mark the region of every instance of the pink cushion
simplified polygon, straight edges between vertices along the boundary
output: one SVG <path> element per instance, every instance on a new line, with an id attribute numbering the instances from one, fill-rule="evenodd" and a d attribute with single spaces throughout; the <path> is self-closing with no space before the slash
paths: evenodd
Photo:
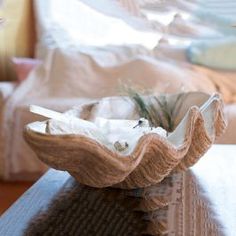
<path id="1" fill-rule="evenodd" d="M 41 61 L 37 59 L 28 58 L 14 57 L 13 56 L 12 60 L 15 70 L 17 77 L 18 82 L 20 82 L 24 81 L 27 77 L 28 75 L 31 71 L 33 69 L 38 65 L 42 62 Z"/>

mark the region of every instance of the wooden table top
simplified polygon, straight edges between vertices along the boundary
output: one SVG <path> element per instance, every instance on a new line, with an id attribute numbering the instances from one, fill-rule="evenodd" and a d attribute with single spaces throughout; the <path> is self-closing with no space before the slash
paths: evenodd
<path id="1" fill-rule="evenodd" d="M 47 206 L 51 203 L 53 198 L 60 192 L 66 189 L 68 181 L 71 177 L 67 172 L 51 169 L 44 175 L 28 190 L 0 217 L 0 235 L 7 236 L 14 236 L 23 235 L 24 230 L 27 226 L 30 221 L 38 212 L 42 210 L 47 209 Z M 214 157 L 215 160 L 219 159 L 227 161 L 232 158 L 236 158 L 236 145 L 213 145 L 211 149 L 207 152 L 203 158 L 210 158 Z M 214 168 L 214 165 L 218 165 L 217 162 L 212 162 L 212 168 Z"/>

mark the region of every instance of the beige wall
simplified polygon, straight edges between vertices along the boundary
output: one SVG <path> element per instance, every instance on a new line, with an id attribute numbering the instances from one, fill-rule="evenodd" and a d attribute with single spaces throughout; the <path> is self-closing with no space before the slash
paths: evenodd
<path id="1" fill-rule="evenodd" d="M 11 64 L 9 60 L 12 56 L 18 56 L 33 57 L 35 38 L 34 20 L 33 15 L 32 5 L 33 0 L 5 0 L 0 11 L 0 17 L 3 17 L 5 20 L 5 24 L 0 30 L 0 80 L 14 80 L 14 75 Z"/>

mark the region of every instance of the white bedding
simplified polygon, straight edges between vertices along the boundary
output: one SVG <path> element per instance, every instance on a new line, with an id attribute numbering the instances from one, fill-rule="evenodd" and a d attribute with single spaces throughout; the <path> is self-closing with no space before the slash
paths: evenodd
<path id="1" fill-rule="evenodd" d="M 182 49 L 178 53 L 170 48 L 167 54 L 158 50 L 158 40 L 165 44 L 165 37 L 175 47 L 186 48 L 195 36 L 206 36 L 207 28 L 211 29 L 207 36 L 221 37 L 221 32 L 213 28 L 209 28 L 209 24 L 203 24 L 204 28 L 199 26 L 199 22 L 190 15 L 197 3 L 188 4 L 183 0 L 177 0 L 172 4 L 168 1 L 164 12 L 159 10 L 163 16 L 166 12 L 166 21 L 152 21 L 147 14 L 148 5 L 153 4 L 151 0 L 136 1 L 128 0 L 101 0 L 97 1 L 81 0 L 35 0 L 38 38 L 37 51 L 37 57 L 43 59 L 43 64 L 37 68 L 29 75 L 28 79 L 19 86 L 5 105 L 4 118 L 2 133 L 4 148 L 1 153 L 5 164 L 4 178 L 18 178 L 23 173 L 41 172 L 45 169 L 44 165 L 39 164 L 24 142 L 22 136 L 23 126 L 28 122 L 38 119 L 26 111 L 27 105 L 32 103 L 42 105 L 52 109 L 64 111 L 72 106 L 92 99 L 120 94 L 119 87 L 121 83 L 144 88 L 157 92 L 202 91 L 209 92 L 220 91 L 226 101 L 234 101 L 235 91 L 231 79 L 221 83 L 221 79 L 225 76 L 217 72 L 187 64 Z M 178 16 L 173 18 L 177 14 L 182 14 L 181 22 Z M 178 28 L 173 28 L 174 23 L 179 24 Z M 180 24 L 184 20 L 185 24 Z M 196 30 L 197 34 L 192 34 Z"/>

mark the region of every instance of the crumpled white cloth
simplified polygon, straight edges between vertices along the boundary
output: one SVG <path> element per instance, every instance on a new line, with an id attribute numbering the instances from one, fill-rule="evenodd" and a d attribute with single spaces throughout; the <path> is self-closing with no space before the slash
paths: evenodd
<path id="1" fill-rule="evenodd" d="M 84 135 L 85 136 L 95 140 L 109 149 L 115 152 L 120 152 L 124 155 L 129 155 L 135 148 L 140 138 L 144 135 L 150 133 L 154 133 L 163 137 L 167 137 L 167 133 L 162 127 L 150 128 L 148 120 L 142 118 L 142 125 L 138 125 L 139 120 L 113 119 L 108 119 L 100 117 L 96 117 L 95 121 L 88 121 L 78 118 L 71 116 L 65 115 L 63 120 L 52 119 L 48 120 L 46 129 L 48 133 L 53 135 L 74 134 Z M 121 149 L 117 148 L 116 144 L 122 147 Z"/>

